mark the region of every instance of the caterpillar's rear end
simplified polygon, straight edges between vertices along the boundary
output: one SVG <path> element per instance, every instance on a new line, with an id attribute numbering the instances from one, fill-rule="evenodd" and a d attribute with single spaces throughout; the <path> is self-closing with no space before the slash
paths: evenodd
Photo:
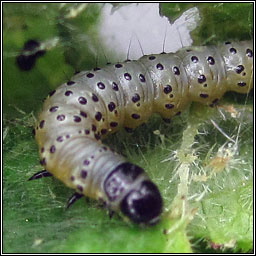
<path id="1" fill-rule="evenodd" d="M 128 162 L 121 156 L 102 144 L 101 139 L 109 134 L 117 131 L 123 125 L 128 131 L 147 121 L 153 113 L 159 113 L 165 120 L 181 113 L 191 101 L 195 101 L 214 106 L 226 91 L 232 90 L 241 93 L 248 93 L 253 85 L 253 63 L 252 40 L 234 43 L 227 43 L 217 46 L 191 47 L 182 49 L 176 53 L 160 54 L 145 56 L 136 61 L 128 61 L 108 66 L 102 69 L 96 68 L 91 71 L 81 72 L 52 92 L 46 100 L 36 128 L 36 137 L 39 147 L 41 163 L 48 172 L 64 182 L 68 186 L 76 190 L 78 194 L 105 201 L 109 208 L 116 211 L 120 211 L 131 220 L 137 223 L 156 224 L 162 212 L 163 204 L 161 195 L 157 187 L 148 177 L 142 168 Z"/>

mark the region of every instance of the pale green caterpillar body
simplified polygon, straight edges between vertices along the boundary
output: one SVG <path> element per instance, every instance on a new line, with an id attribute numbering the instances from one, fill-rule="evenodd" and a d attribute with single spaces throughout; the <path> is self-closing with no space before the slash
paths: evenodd
<path id="1" fill-rule="evenodd" d="M 77 73 L 69 81 L 50 93 L 44 104 L 39 117 L 35 135 L 39 148 L 41 163 L 46 170 L 35 175 L 31 179 L 52 175 L 59 179 L 69 187 L 75 189 L 76 193 L 70 203 L 83 195 L 106 202 L 107 206 L 114 211 L 120 211 L 125 216 L 137 223 L 154 224 L 159 220 L 163 207 L 162 197 L 156 185 L 151 181 L 142 168 L 130 163 L 122 156 L 112 151 L 101 142 L 102 138 L 117 131 L 123 126 L 129 131 L 146 122 L 153 113 L 158 113 L 165 119 L 169 119 L 173 116 L 179 114 L 193 101 L 212 106 L 228 91 L 234 91 L 240 93 L 248 93 L 253 86 L 253 41 L 242 41 L 240 42 L 226 42 L 217 46 L 205 46 L 184 48 L 175 53 L 166 53 L 144 56 L 137 60 L 130 60 L 105 67 Z"/>

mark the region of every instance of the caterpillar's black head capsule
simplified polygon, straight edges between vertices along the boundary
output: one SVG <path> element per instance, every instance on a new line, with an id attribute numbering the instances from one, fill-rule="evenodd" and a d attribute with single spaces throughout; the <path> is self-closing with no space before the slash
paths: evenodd
<path id="1" fill-rule="evenodd" d="M 153 225 L 158 221 L 162 212 L 162 208 L 163 204 L 161 195 L 156 185 L 152 182 L 145 176 L 140 174 L 144 174 L 144 170 L 138 166 L 130 163 L 122 163 L 113 170 L 106 179 L 104 183 L 104 189 L 110 201 L 114 205 L 117 200 L 120 204 L 120 209 L 123 214 L 130 218 L 133 222 L 140 223 L 149 224 Z"/>
<path id="2" fill-rule="evenodd" d="M 126 195 L 126 197 L 122 200 L 121 205 L 121 211 L 133 221 L 137 223 L 143 223 L 152 225 L 156 224 L 159 220 L 162 212 L 162 206 L 163 206 L 161 194 L 156 186 L 153 182 L 146 180 L 141 183 L 139 188 L 134 189 Z"/>

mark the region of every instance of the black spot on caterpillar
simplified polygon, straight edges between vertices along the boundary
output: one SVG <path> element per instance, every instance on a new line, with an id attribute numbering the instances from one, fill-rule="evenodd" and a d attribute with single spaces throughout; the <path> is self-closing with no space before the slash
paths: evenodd
<path id="1" fill-rule="evenodd" d="M 24 45 L 23 49 L 21 53 L 21 54 L 16 57 L 16 62 L 19 68 L 24 71 L 28 71 L 32 69 L 33 68 L 35 64 L 37 59 L 45 54 L 46 52 L 45 50 L 41 50 L 40 48 L 40 44 L 38 41 L 34 40 L 28 40 Z"/>
<path id="2" fill-rule="evenodd" d="M 123 157 L 112 151 L 99 140 L 116 131 L 123 125 L 128 130 L 135 128 L 148 120 L 152 113 L 158 113 L 166 120 L 181 113 L 191 101 L 214 106 L 226 91 L 235 91 L 239 93 L 248 93 L 253 86 L 253 48 L 252 41 L 228 42 L 215 46 L 208 46 L 184 48 L 175 53 L 147 55 L 136 61 L 129 61 L 78 73 L 69 81 L 50 93 L 45 102 L 35 131 L 41 158 L 40 162 L 47 171 L 35 175 L 31 179 L 53 175 L 64 182 L 68 186 L 76 190 L 76 194 L 69 203 L 69 206 L 82 195 L 105 201 L 111 210 L 118 211 L 136 223 L 155 224 L 160 218 L 163 206 L 162 197 L 157 187 L 148 177 L 142 168 L 126 161 Z"/>

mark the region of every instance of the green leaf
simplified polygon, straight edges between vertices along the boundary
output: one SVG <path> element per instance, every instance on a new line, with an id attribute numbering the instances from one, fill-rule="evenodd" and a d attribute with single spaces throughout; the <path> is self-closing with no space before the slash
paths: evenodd
<path id="1" fill-rule="evenodd" d="M 192 36 L 194 40 L 194 45 L 205 44 L 211 44 L 216 43 L 220 41 L 233 40 L 244 40 L 252 37 L 253 25 L 253 12 L 252 3 L 177 3 L 175 4 L 161 4 L 161 10 L 162 14 L 169 17 L 170 21 L 173 22 L 182 15 L 184 11 L 194 7 L 198 8 L 200 12 L 200 16 L 201 20 L 198 27 L 192 32 Z"/>
<path id="2" fill-rule="evenodd" d="M 59 181 L 52 177 L 33 181 L 27 181 L 34 173 L 41 170 L 37 146 L 31 131 L 34 125 L 36 112 L 41 108 L 43 99 L 52 90 L 69 79 L 75 70 L 92 68 L 95 62 L 94 52 L 97 39 L 97 28 L 102 5 L 88 4 L 28 3 L 3 3 L 3 33 L 4 37 L 3 46 L 4 59 L 3 72 L 4 76 L 3 95 L 4 102 L 3 151 L 3 253 L 83 253 L 110 252 L 142 253 L 241 252 L 250 252 L 253 247 L 252 213 L 253 192 L 253 94 L 243 95 L 228 92 L 222 100 L 218 108 L 210 108 L 194 103 L 181 115 L 173 118 L 170 124 L 166 124 L 155 114 L 146 125 L 139 127 L 130 135 L 121 130 L 117 135 L 111 135 L 105 142 L 118 152 L 126 156 L 128 160 L 143 167 L 158 186 L 163 196 L 165 207 L 165 211 L 159 224 L 152 227 L 141 227 L 126 221 L 117 214 L 110 220 L 106 209 L 98 202 L 87 199 L 81 199 L 67 211 L 65 208 L 67 200 L 74 192 Z M 160 10 L 173 21 L 186 9 L 196 6 L 200 10 L 201 23 L 193 33 L 195 44 L 236 38 L 240 40 L 251 37 L 253 5 L 247 3 L 233 4 L 207 3 L 201 4 L 163 3 Z M 16 64 L 16 56 L 20 54 L 24 44 L 29 38 L 50 43 L 50 48 L 45 55 L 37 60 L 34 68 L 26 72 L 20 70 Z"/>

